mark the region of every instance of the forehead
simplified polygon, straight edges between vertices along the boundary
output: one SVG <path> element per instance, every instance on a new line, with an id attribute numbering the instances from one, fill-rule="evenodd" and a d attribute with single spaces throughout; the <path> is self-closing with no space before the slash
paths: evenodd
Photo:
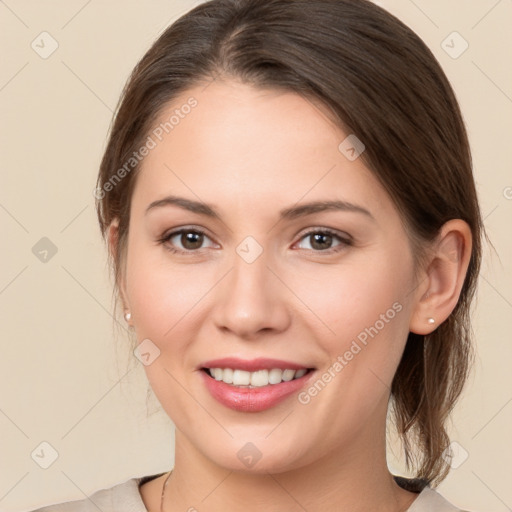
<path id="1" fill-rule="evenodd" d="M 261 210 L 263 200 L 267 209 L 273 204 L 278 211 L 280 206 L 298 202 L 303 196 L 305 200 L 324 199 L 337 199 L 356 200 L 379 207 L 390 207 L 382 187 L 359 158 L 351 162 L 339 149 L 340 144 L 349 135 L 333 123 L 323 106 L 292 92 L 255 88 L 244 83 L 217 81 L 193 88 L 179 96 L 163 110 L 150 135 L 154 146 L 143 160 L 134 195 L 134 203 L 147 203 L 167 194 L 179 194 L 217 204 L 220 210 L 230 205 Z"/>

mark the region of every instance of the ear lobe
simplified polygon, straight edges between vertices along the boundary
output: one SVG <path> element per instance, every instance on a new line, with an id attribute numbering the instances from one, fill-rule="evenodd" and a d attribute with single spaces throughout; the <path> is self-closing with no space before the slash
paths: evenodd
<path id="1" fill-rule="evenodd" d="M 411 319 L 409 328 L 411 332 L 422 335 L 429 334 L 447 319 L 457 304 L 465 278 L 471 255 L 472 241 L 471 229 L 467 223 L 460 219 L 453 219 L 444 224 L 437 239 L 424 277 L 425 285 L 418 290 L 417 299 Z M 428 321 L 434 318 L 434 322 Z"/>

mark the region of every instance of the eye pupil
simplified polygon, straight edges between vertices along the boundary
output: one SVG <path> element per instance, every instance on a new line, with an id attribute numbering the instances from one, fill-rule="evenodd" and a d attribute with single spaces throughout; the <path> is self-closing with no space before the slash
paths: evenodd
<path id="1" fill-rule="evenodd" d="M 202 243 L 202 239 L 203 235 L 199 233 L 191 232 L 186 232 L 182 234 L 181 241 L 185 248 L 191 250 L 196 249 L 201 247 Z M 189 243 L 191 243 L 192 247 L 188 246 Z"/>
<path id="2" fill-rule="evenodd" d="M 331 245 L 329 244 L 332 243 L 332 236 L 328 234 L 318 233 L 314 233 L 316 234 L 312 235 L 314 240 L 314 244 L 311 244 L 313 248 L 318 242 L 323 240 L 324 242 L 327 241 L 327 245 Z M 320 249 L 326 249 L 326 244 L 322 245 L 322 243 L 320 243 Z"/>

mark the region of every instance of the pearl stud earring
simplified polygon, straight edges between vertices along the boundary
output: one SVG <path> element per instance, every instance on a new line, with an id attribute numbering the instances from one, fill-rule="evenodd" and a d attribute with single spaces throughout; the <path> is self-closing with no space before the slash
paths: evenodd
<path id="1" fill-rule="evenodd" d="M 427 320 L 429 324 L 433 324 L 435 323 L 435 319 L 430 317 L 430 318 L 427 319 Z"/>
<path id="2" fill-rule="evenodd" d="M 125 313 L 124 317 L 127 323 L 128 322 L 131 320 L 131 313 L 127 312 L 128 313 Z"/>

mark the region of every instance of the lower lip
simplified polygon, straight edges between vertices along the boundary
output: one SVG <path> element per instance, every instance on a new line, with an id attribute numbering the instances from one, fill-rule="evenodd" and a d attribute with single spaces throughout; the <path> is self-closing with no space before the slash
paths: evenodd
<path id="1" fill-rule="evenodd" d="M 311 370 L 300 378 L 289 381 L 284 381 L 278 384 L 270 384 L 266 386 L 249 388 L 247 387 L 236 387 L 217 380 L 211 377 L 203 370 L 201 370 L 202 377 L 207 388 L 213 397 L 223 405 L 234 410 L 244 412 L 259 412 L 272 408 L 302 388 L 310 378 L 315 371 Z"/>

